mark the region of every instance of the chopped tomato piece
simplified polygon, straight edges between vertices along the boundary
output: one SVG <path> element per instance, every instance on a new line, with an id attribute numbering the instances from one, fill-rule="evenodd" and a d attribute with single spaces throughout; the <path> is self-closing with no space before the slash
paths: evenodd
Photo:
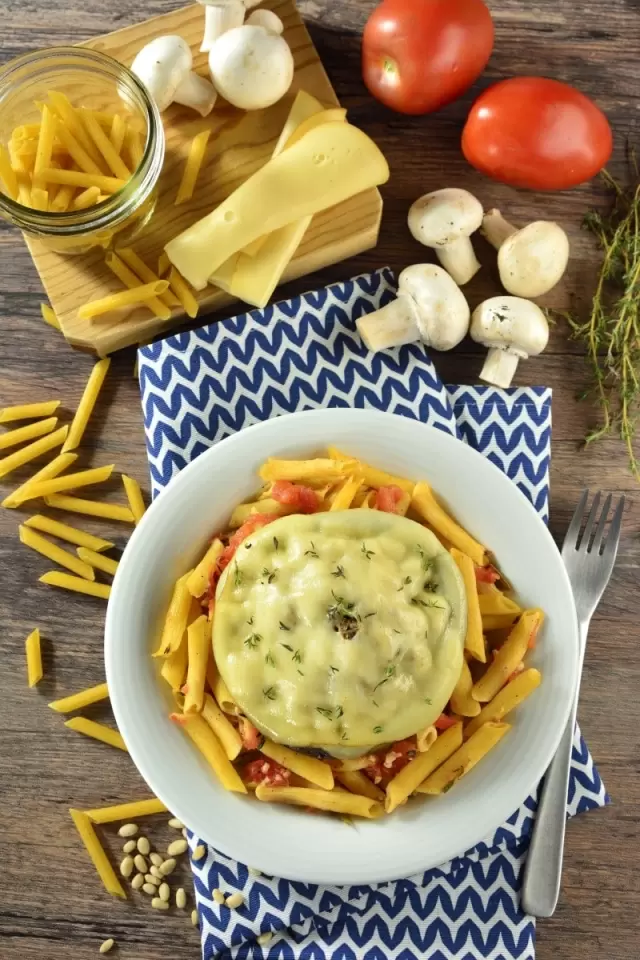
<path id="1" fill-rule="evenodd" d="M 258 785 L 277 786 L 286 786 L 290 784 L 291 776 L 291 772 L 278 763 L 265 757 L 261 757 L 251 762 L 244 767 L 243 772 L 243 778 L 245 783 Z"/>
<path id="2" fill-rule="evenodd" d="M 398 506 L 404 495 L 402 489 L 395 485 L 387 485 L 379 488 L 376 495 L 375 504 L 376 509 L 383 512 L 397 513 Z"/>
<path id="3" fill-rule="evenodd" d="M 255 750 L 259 749 L 263 742 L 263 737 L 255 726 L 251 722 L 247 717 L 239 716 L 239 732 L 242 740 L 243 746 L 245 750 Z"/>
<path id="4" fill-rule="evenodd" d="M 289 506 L 293 508 L 298 512 L 305 514 L 316 513 L 320 507 L 320 499 L 316 491 L 309 487 L 284 480 L 279 480 L 274 483 L 271 493 L 272 498 L 281 504 Z"/>
<path id="5" fill-rule="evenodd" d="M 242 542 L 256 530 L 278 519 L 277 515 L 273 514 L 253 514 L 236 531 L 230 539 L 228 544 L 219 558 L 217 566 L 217 574 L 220 574 L 226 567 L 235 554 L 236 551 Z"/>
<path id="6" fill-rule="evenodd" d="M 434 724 L 437 730 L 441 731 L 445 731 L 458 722 L 455 718 L 442 713 L 437 719 Z"/>
<path id="7" fill-rule="evenodd" d="M 412 738 L 394 743 L 386 752 L 371 755 L 369 762 L 363 771 L 375 784 L 385 786 L 416 756 L 417 750 L 415 738 Z"/>
<path id="8" fill-rule="evenodd" d="M 475 566 L 475 571 L 476 581 L 479 583 L 483 583 L 494 584 L 501 579 L 501 573 L 492 565 L 491 564 L 484 566 Z"/>

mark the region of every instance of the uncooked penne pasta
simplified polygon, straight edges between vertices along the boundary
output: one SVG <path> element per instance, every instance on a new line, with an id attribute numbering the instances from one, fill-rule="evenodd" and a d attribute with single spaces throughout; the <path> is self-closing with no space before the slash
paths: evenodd
<path id="1" fill-rule="evenodd" d="M 105 260 L 106 264 L 109 268 L 128 289 L 136 289 L 140 284 L 140 279 L 115 253 L 111 252 L 106 255 Z M 151 296 L 144 302 L 154 314 L 161 319 L 168 319 L 171 314 L 170 309 L 157 296 Z"/>
<path id="2" fill-rule="evenodd" d="M 482 725 L 470 738 L 421 784 L 419 792 L 431 795 L 437 795 L 448 791 L 452 786 L 475 766 L 500 740 L 507 733 L 510 728 L 509 724 L 497 722 L 487 722 Z"/>
<path id="3" fill-rule="evenodd" d="M 46 419 L 34 422 L 28 425 L 10 430 L 4 433 L 0 434 L 0 450 L 7 449 L 27 441 L 31 441 L 43 436 L 51 433 L 55 428 L 58 421 L 56 417 L 51 417 Z"/>
<path id="4" fill-rule="evenodd" d="M 244 783 L 228 758 L 220 742 L 209 725 L 199 714 L 181 715 L 172 714 L 172 717 L 188 735 L 212 768 L 223 786 L 232 792 L 247 793 L 247 789 Z"/>
<path id="5" fill-rule="evenodd" d="M 111 542 L 77 529 L 69 525 L 54 520 L 43 515 L 34 515 L 23 522 L 25 526 L 38 530 L 97 553 L 108 550 L 115 545 Z M 74 454 L 64 455 L 74 457 Z"/>
<path id="6" fill-rule="evenodd" d="M 347 815 L 359 816 L 370 819 L 376 819 L 382 815 L 384 811 L 383 805 L 367 797 L 349 793 L 345 791 L 316 789 L 300 787 L 272 787 L 260 785 L 256 787 L 255 795 L 257 799 L 266 802 L 280 803 L 317 809 Z"/>
<path id="7" fill-rule="evenodd" d="M 471 736 L 485 723 L 491 721 L 500 721 L 521 703 L 541 684 L 541 674 L 537 669 L 529 668 L 519 673 L 488 703 L 484 706 L 479 714 L 465 725 L 464 732 L 465 740 Z"/>
<path id="8" fill-rule="evenodd" d="M 157 798 L 153 797 L 148 799 L 110 806 L 95 808 L 84 811 L 93 823 L 101 824 L 122 821 L 130 821 L 145 816 L 167 812 L 167 808 L 164 803 Z"/>
<path id="9" fill-rule="evenodd" d="M 38 481 L 50 479 L 57 476 L 74 463 L 77 458 L 77 454 L 69 453 L 65 454 L 61 454 L 57 457 L 17 488 L 2 501 L 2 506 L 13 509 L 20 505 L 22 496 L 29 485 Z M 27 520 L 26 524 L 30 525 Z"/>
<path id="10" fill-rule="evenodd" d="M 298 752 L 281 745 L 266 740 L 260 748 L 261 753 L 285 767 L 292 772 L 313 784 L 325 790 L 332 790 L 334 786 L 334 776 L 331 766 L 323 761 Z"/>
<path id="11" fill-rule="evenodd" d="M 78 576 L 88 581 L 96 580 L 92 567 L 82 560 L 55 544 L 49 541 L 31 528 L 21 525 L 19 529 L 19 536 L 22 543 L 54 562 L 69 569 Z"/>
<path id="12" fill-rule="evenodd" d="M 198 315 L 199 306 L 198 302 L 192 290 L 178 271 L 172 266 L 169 276 L 170 289 L 175 295 L 187 314 L 190 318 L 194 318 Z"/>
<path id="13" fill-rule="evenodd" d="M 364 774 L 359 771 L 343 771 L 335 771 L 335 779 L 352 793 L 367 797 L 372 800 L 383 803 L 385 799 L 385 793 L 377 786 Z"/>
<path id="14" fill-rule="evenodd" d="M 151 298 L 158 297 L 168 289 L 168 281 L 160 280 L 155 283 L 145 284 L 134 287 L 121 292 L 111 294 L 93 301 L 83 304 L 78 311 L 78 317 L 83 320 L 89 320 L 99 316 L 131 306 L 144 305 Z"/>
<path id="15" fill-rule="evenodd" d="M 60 406 L 61 400 L 52 400 L 37 403 L 18 405 L 0 408 L 0 424 L 22 420 L 37 418 L 44 418 L 52 416 Z"/>
<path id="16" fill-rule="evenodd" d="M 41 650 L 41 641 L 39 629 L 36 627 L 26 639 L 25 644 L 25 649 L 27 665 L 28 687 L 34 687 L 43 678 L 43 670 Z"/>
<path id="17" fill-rule="evenodd" d="M 36 482 L 32 481 L 23 493 L 21 502 L 38 498 L 47 498 L 64 491 L 73 490 L 82 487 L 102 483 L 109 479 L 114 469 L 114 464 L 63 475 L 52 479 Z"/>
<path id="18" fill-rule="evenodd" d="M 129 508 L 114 504 L 83 499 L 64 495 L 56 494 L 45 498 L 46 505 L 59 509 L 105 519 L 115 520 L 133 524 L 135 519 Z"/>
<path id="19" fill-rule="evenodd" d="M 211 133 L 210 129 L 206 129 L 195 136 L 191 142 L 189 152 L 175 202 L 176 205 L 179 205 L 192 197 L 196 181 L 204 159 L 207 144 Z"/>
<path id="20" fill-rule="evenodd" d="M 65 726 L 90 738 L 95 739 L 125 752 L 128 752 L 121 734 L 117 731 L 105 725 L 91 720 L 84 717 L 75 717 L 65 721 Z"/>
<path id="21" fill-rule="evenodd" d="M 130 248 L 121 248 L 118 252 L 120 259 L 139 277 L 142 282 L 147 283 L 155 282 L 162 278 L 162 275 L 157 274 Z M 180 302 L 173 292 L 169 289 L 162 294 L 160 298 L 164 304 L 170 307 L 177 306 Z"/>
<path id="22" fill-rule="evenodd" d="M 472 696 L 473 680 L 467 660 L 463 658 L 461 673 L 458 681 L 451 696 L 451 706 L 455 714 L 465 717 L 476 717 L 480 712 L 480 705 Z"/>
<path id="23" fill-rule="evenodd" d="M 73 712 L 91 704 L 108 698 L 108 688 L 106 683 L 102 683 L 78 692 L 61 699 L 56 700 L 49 703 L 49 707 L 56 712 L 61 713 L 66 713 Z"/>
<path id="24" fill-rule="evenodd" d="M 125 491 L 136 526 L 139 524 L 146 510 L 140 486 L 136 480 L 122 473 L 122 478 Z"/>
<path id="25" fill-rule="evenodd" d="M 463 553 L 470 557 L 475 564 L 482 566 L 486 563 L 486 549 L 476 541 L 446 513 L 434 496 L 430 486 L 423 481 L 414 486 L 411 505 L 422 519 L 446 540 Z"/>
<path id="26" fill-rule="evenodd" d="M 390 813 L 406 800 L 414 792 L 421 792 L 419 788 L 430 774 L 445 762 L 463 744 L 463 722 L 458 722 L 439 735 L 426 752 L 420 753 L 391 780 L 386 789 L 385 808 L 386 812 Z"/>
<path id="27" fill-rule="evenodd" d="M 473 658 L 482 662 L 486 662 L 486 654 L 475 572 L 475 565 L 471 558 L 453 546 L 450 551 L 463 579 L 467 601 L 467 629 L 465 639 L 465 648 Z"/>
<path id="28" fill-rule="evenodd" d="M 88 380 L 72 422 L 70 432 L 61 452 L 73 451 L 78 447 L 82 439 L 87 425 L 96 403 L 99 394 L 110 365 L 110 360 L 106 358 L 98 361 L 94 366 Z"/>
<path id="29" fill-rule="evenodd" d="M 184 691 L 185 695 L 184 713 L 198 713 L 202 711 L 204 700 L 204 691 L 207 661 L 208 661 L 210 636 L 208 620 L 206 616 L 202 615 L 187 627 L 187 649 L 188 653 L 187 668 L 187 677 Z"/>
<path id="30" fill-rule="evenodd" d="M 69 426 L 64 426 L 49 434 L 44 436 L 0 460 L 0 479 L 16 469 L 33 460 L 64 442 L 69 430 Z"/>
<path id="31" fill-rule="evenodd" d="M 158 648 L 152 656 L 157 657 L 166 657 L 178 648 L 187 625 L 191 604 L 192 597 L 187 588 L 187 581 L 192 571 L 189 572 L 178 579 L 174 587 Z"/>
<path id="32" fill-rule="evenodd" d="M 198 598 L 204 594 L 209 585 L 210 574 L 223 550 L 223 543 L 217 538 L 213 540 L 202 559 L 193 570 L 187 581 L 187 588 L 191 596 Z"/>
<path id="33" fill-rule="evenodd" d="M 59 321 L 53 309 L 47 304 L 41 302 L 41 313 L 42 317 L 47 324 L 60 332 L 61 329 Z M 57 209 L 55 205 L 57 201 L 57 197 L 52 203 L 52 209 Z"/>
<path id="34" fill-rule="evenodd" d="M 94 568 L 99 570 L 109 575 L 114 576 L 118 568 L 118 561 L 111 558 L 107 557 L 88 548 L 81 546 L 76 551 L 80 559 Z"/>
<path id="35" fill-rule="evenodd" d="M 39 578 L 40 582 L 63 589 L 96 597 L 107 600 L 110 597 L 111 587 L 108 585 L 90 581 L 86 579 L 57 571 L 50 571 Z"/>
<path id="36" fill-rule="evenodd" d="M 100 843 L 91 821 L 87 813 L 74 809 L 70 809 L 70 814 L 88 853 L 101 879 L 106 890 L 113 895 L 126 899 L 126 895 L 105 852 Z"/>
<path id="37" fill-rule="evenodd" d="M 524 612 L 504 643 L 495 653 L 494 659 L 480 679 L 475 683 L 472 689 L 472 697 L 482 703 L 490 702 L 505 684 L 522 662 L 528 648 L 532 645 L 544 619 L 543 611 L 536 609 L 523 611 Z"/>
<path id="38" fill-rule="evenodd" d="M 236 729 L 222 712 L 211 695 L 205 694 L 202 712 L 203 718 L 209 725 L 220 742 L 229 760 L 236 760 L 242 749 L 242 739 Z"/>

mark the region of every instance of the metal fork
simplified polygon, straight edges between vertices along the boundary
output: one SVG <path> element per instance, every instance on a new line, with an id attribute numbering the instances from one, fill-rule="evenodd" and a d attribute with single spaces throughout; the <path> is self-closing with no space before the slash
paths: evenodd
<path id="1" fill-rule="evenodd" d="M 521 904 L 526 913 L 539 917 L 552 917 L 557 905 L 561 879 L 566 818 L 566 809 L 574 730 L 576 721 L 578 699 L 589 624 L 610 579 L 618 549 L 625 500 L 622 496 L 615 505 L 609 529 L 605 536 L 607 520 L 612 504 L 612 495 L 607 496 L 599 518 L 600 492 L 596 494 L 587 516 L 589 491 L 585 490 L 575 511 L 562 548 L 562 557 L 572 585 L 579 625 L 579 666 L 577 687 L 570 717 L 558 749 L 545 777 L 525 869 L 521 898 Z M 580 536 L 585 517 L 586 524 Z"/>

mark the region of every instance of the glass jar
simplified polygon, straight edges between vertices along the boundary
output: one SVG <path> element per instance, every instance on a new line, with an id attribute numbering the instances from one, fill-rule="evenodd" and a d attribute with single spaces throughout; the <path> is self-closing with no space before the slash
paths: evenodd
<path id="1" fill-rule="evenodd" d="M 163 125 L 158 109 L 144 87 L 128 68 L 106 54 L 89 49 L 73 47 L 57 47 L 25 55 L 10 62 L 0 70 L 0 142 L 8 144 L 15 128 L 41 121 L 39 102 L 46 102 L 50 92 L 63 93 L 74 108 L 84 107 L 102 114 L 122 114 L 140 146 L 135 168 L 121 189 L 90 207 L 62 212 L 36 210 L 0 193 L 0 216 L 55 251 L 62 253 L 84 253 L 97 246 L 106 248 L 127 245 L 148 222 L 155 208 L 158 180 L 163 166 L 165 143 Z"/>

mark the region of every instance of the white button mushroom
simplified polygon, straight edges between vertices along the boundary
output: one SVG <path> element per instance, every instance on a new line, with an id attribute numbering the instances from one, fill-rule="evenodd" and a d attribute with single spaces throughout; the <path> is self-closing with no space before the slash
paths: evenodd
<path id="1" fill-rule="evenodd" d="M 386 306 L 357 320 L 357 329 L 369 350 L 377 351 L 422 340 L 429 346 L 439 351 L 450 351 L 464 338 L 469 326 L 470 310 L 464 295 L 447 272 L 438 266 L 430 264 L 417 264 L 404 269 L 399 277 L 397 298 Z"/>
<path id="2" fill-rule="evenodd" d="M 490 349 L 480 375 L 481 379 L 496 386 L 505 388 L 511 385 L 519 360 L 540 354 L 547 346 L 549 335 L 548 323 L 544 313 L 536 304 L 521 298 L 505 296 L 492 298 L 481 303 L 472 313 L 470 333 L 473 340 Z"/>
<path id="3" fill-rule="evenodd" d="M 252 12 L 245 22 L 249 25 L 260 26 L 267 30 L 267 32 L 281 35 L 284 31 L 284 25 L 281 19 L 273 11 L 265 9 L 259 9 Z"/>
<path id="4" fill-rule="evenodd" d="M 487 239 L 498 251 L 498 263 L 501 281 L 506 290 L 516 296 L 528 298 L 541 296 L 551 290 L 559 281 L 566 271 L 570 253 L 569 240 L 564 230 L 556 222 L 536 221 L 520 230 L 504 219 L 499 210 L 493 209 L 483 217 L 482 232 Z"/>
<path id="5" fill-rule="evenodd" d="M 479 201 L 467 191 L 459 188 L 447 188 L 424 195 L 411 206 L 408 217 L 409 230 L 417 241 L 436 250 L 438 260 L 460 286 L 468 283 L 481 267 L 475 255 L 470 236 L 482 226 L 483 208 Z"/>
<path id="6" fill-rule="evenodd" d="M 192 108 L 203 116 L 209 115 L 218 97 L 212 84 L 192 71 L 193 59 L 190 47 L 182 37 L 175 35 L 157 37 L 144 47 L 136 56 L 131 67 L 132 71 L 146 87 L 161 112 L 174 102 Z"/>
<path id="7" fill-rule="evenodd" d="M 198 0 L 205 8 L 205 23 L 203 40 L 200 48 L 201 52 L 209 52 L 214 43 L 219 37 L 229 30 L 243 25 L 245 17 L 246 8 L 242 0 Z"/>
<path id="8" fill-rule="evenodd" d="M 268 31 L 263 27 L 247 24 L 227 32 L 217 39 L 209 54 L 209 64 L 212 81 L 218 93 L 236 107 L 246 110 L 256 110 L 265 108 L 277 102 L 286 94 L 293 80 L 294 62 L 290 48 L 282 37 Z"/>

